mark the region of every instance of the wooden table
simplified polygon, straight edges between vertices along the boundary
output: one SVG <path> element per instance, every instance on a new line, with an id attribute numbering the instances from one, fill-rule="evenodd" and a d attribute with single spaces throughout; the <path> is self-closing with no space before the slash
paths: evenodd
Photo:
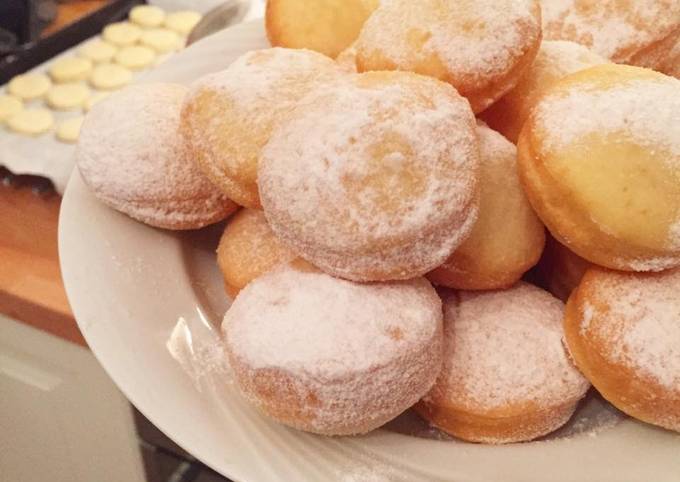
<path id="1" fill-rule="evenodd" d="M 53 193 L 44 198 L 33 193 L 30 185 L 18 186 L 0 185 L 0 312 L 12 318 L 26 323 L 72 342 L 86 345 L 70 309 L 62 282 L 57 252 L 57 226 L 61 198 Z"/>
<path id="2" fill-rule="evenodd" d="M 57 247 L 57 235 L 58 217 L 61 199 L 56 193 L 42 198 L 32 192 L 30 182 L 22 186 L 0 185 L 0 313 L 81 345 L 86 345 L 69 306 L 61 279 Z M 74 0 L 59 4 L 57 17 L 42 33 L 47 35 L 102 7 L 112 0 Z"/>

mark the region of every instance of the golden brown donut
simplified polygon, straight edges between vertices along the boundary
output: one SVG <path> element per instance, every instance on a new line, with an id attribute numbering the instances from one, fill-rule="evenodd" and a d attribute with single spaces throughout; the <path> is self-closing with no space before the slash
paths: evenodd
<path id="1" fill-rule="evenodd" d="M 149 225 L 167 229 L 196 229 L 222 220 L 237 209 L 236 205 L 217 189 L 192 162 L 191 152 L 187 151 L 179 136 L 180 109 L 188 88 L 181 85 L 161 83 L 150 83 L 130 87 L 112 95 L 93 106 L 81 128 L 76 154 L 76 160 L 82 178 L 96 197 L 109 206 Z"/>
<path id="2" fill-rule="evenodd" d="M 276 236 L 295 253 L 329 274 L 357 281 L 382 281 L 417 277 L 442 264 L 469 233 L 477 217 L 478 204 L 477 175 L 479 156 L 474 117 L 467 102 L 450 85 L 431 78 L 404 72 L 372 72 L 345 76 L 310 93 L 272 135 L 260 158 L 258 185 L 265 214 Z"/>
<path id="3" fill-rule="evenodd" d="M 680 271 L 674 270 L 658 273 L 625 273 L 594 267 L 587 271 L 581 283 L 568 302 L 564 324 L 568 347 L 576 364 L 602 395 L 620 410 L 642 421 L 680 432 L 680 321 Z"/>
<path id="4" fill-rule="evenodd" d="M 549 234 L 546 239 L 546 245 L 542 257 L 537 266 L 542 285 L 546 287 L 549 292 L 565 303 L 573 291 L 579 284 L 587 269 L 594 265 L 574 253 L 556 240 Z"/>
<path id="5" fill-rule="evenodd" d="M 300 98 L 317 84 L 331 80 L 344 73 L 336 63 L 327 57 L 312 51 L 276 48 L 250 52 L 239 58 L 225 70 L 207 76 L 194 83 L 191 87 L 182 111 L 181 133 L 189 149 L 206 175 L 234 201 L 246 207 L 259 208 L 260 204 L 257 189 L 257 168 L 259 155 L 276 125 L 284 119 Z"/>
<path id="6" fill-rule="evenodd" d="M 301 430 L 328 435 L 348 435 L 368 432 L 389 421 L 411 406 L 430 389 L 441 367 L 442 355 L 442 323 L 441 302 L 431 285 L 424 278 L 380 284 L 359 284 L 334 278 L 313 269 L 299 269 L 292 265 L 284 265 L 254 280 L 239 293 L 226 315 L 222 327 L 226 348 L 236 381 L 246 399 L 266 415 L 279 422 Z"/>
<path id="7" fill-rule="evenodd" d="M 680 32 L 680 3 L 676 0 L 638 0 L 632 1 L 610 0 L 541 0 L 543 12 L 543 30 L 545 38 L 551 40 L 569 40 L 588 46 L 595 52 L 617 63 L 633 63 L 654 51 L 660 52 L 667 48 L 669 41 Z"/>
<path id="8" fill-rule="evenodd" d="M 267 36 L 272 46 L 292 48 L 304 48 L 314 50 L 333 58 L 350 45 L 357 37 L 364 23 L 377 6 L 380 0 L 316 0 L 311 2 L 304 0 L 268 0 L 265 18 Z"/>
<path id="9" fill-rule="evenodd" d="M 500 291 L 448 293 L 444 299 L 444 357 L 443 368 L 433 388 L 415 407 L 416 411 L 434 426 L 454 436 L 469 441 L 497 444 L 532 440 L 555 430 L 567 422 L 590 385 L 572 364 L 563 346 L 562 320 L 564 305 L 545 291 L 525 283 L 520 283 L 507 290 Z"/>
<path id="10" fill-rule="evenodd" d="M 392 0 L 381 4 L 366 22 L 357 41 L 357 66 L 359 71 L 390 70 L 412 71 L 451 83 L 470 103 L 474 112 L 481 112 L 513 87 L 533 61 L 539 48 L 541 39 L 541 12 L 538 0 L 423 0 L 416 2 L 409 0 Z"/>
<path id="11" fill-rule="evenodd" d="M 472 290 L 506 288 L 517 282 L 527 270 L 536 264 L 541 255 L 545 240 L 544 227 L 533 211 L 522 190 L 517 173 L 515 146 L 498 133 L 487 127 L 482 123 L 478 123 L 477 132 L 480 142 L 480 199 L 479 216 L 469 236 L 454 252 L 443 265 L 428 274 L 428 278 L 434 283 L 452 288 Z"/>
<path id="12" fill-rule="evenodd" d="M 543 92 L 552 84 L 568 74 L 607 62 L 607 60 L 594 53 L 584 46 L 573 42 L 565 41 L 548 41 L 544 40 L 534 62 L 521 78 L 514 88 L 481 114 L 480 117 L 491 127 L 501 133 L 512 142 L 516 143 L 521 129 L 529 114 L 530 109 Z"/>
<path id="13" fill-rule="evenodd" d="M 230 296 L 234 296 L 250 282 L 261 275 L 269 271 L 276 266 L 293 260 L 296 256 L 282 245 L 274 235 L 270 228 L 262 211 L 245 208 L 237 213 L 228 223 L 221 238 L 217 251 L 217 261 L 223 276 L 226 290 Z"/>
<path id="14" fill-rule="evenodd" d="M 651 70 L 622 65 L 606 64 L 569 75 L 549 88 L 534 107 L 520 135 L 518 146 L 518 161 L 520 177 L 531 204 L 556 239 L 580 256 L 593 263 L 614 269 L 638 271 L 656 271 L 680 265 L 680 88 L 680 81 Z"/>

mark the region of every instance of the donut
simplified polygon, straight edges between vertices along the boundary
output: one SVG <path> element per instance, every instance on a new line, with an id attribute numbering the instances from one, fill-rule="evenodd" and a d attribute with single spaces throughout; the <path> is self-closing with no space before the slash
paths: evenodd
<path id="1" fill-rule="evenodd" d="M 521 129 L 528 116 L 531 107 L 545 90 L 552 84 L 568 74 L 597 65 L 607 63 L 606 59 L 594 53 L 584 46 L 573 42 L 565 41 L 543 41 L 533 64 L 521 78 L 516 86 L 479 116 L 491 127 L 500 132 L 512 142 L 516 143 Z"/>
<path id="2" fill-rule="evenodd" d="M 331 59 L 312 51 L 275 48 L 250 52 L 239 58 L 226 70 L 204 77 L 192 85 L 183 107 L 181 132 L 191 152 L 206 175 L 232 199 L 239 204 L 251 208 L 260 208 L 257 184 L 257 168 L 260 151 L 269 138 L 273 129 L 289 112 L 300 98 L 304 96 L 315 84 L 334 79 L 343 72 Z"/>
<path id="3" fill-rule="evenodd" d="M 593 264 L 574 253 L 551 236 L 547 236 L 545 249 L 542 257 L 537 266 L 538 274 L 541 284 L 553 295 L 565 303 L 573 291 L 579 284 L 585 273 Z"/>
<path id="4" fill-rule="evenodd" d="M 567 422 L 590 385 L 572 364 L 562 343 L 564 333 L 562 328 L 563 304 L 546 292 L 532 285 L 521 282 L 508 290 L 500 291 L 446 293 L 444 299 L 444 343 L 443 368 L 433 387 L 414 408 L 430 424 L 454 436 L 467 441 L 494 444 L 528 441 L 552 432 Z"/>
<path id="5" fill-rule="evenodd" d="M 517 175 L 515 146 L 498 133 L 479 122 L 477 129 L 480 145 L 481 167 L 479 177 L 480 193 L 479 216 L 469 236 L 442 265 L 427 275 L 431 282 L 451 288 L 471 290 L 506 288 L 516 283 L 526 271 L 536 264 L 541 255 L 545 240 L 544 227 L 533 211 L 524 194 Z"/>
<path id="6" fill-rule="evenodd" d="M 618 63 L 628 63 L 635 62 L 636 57 L 643 56 L 651 50 L 661 50 L 667 41 L 680 34 L 680 3 L 676 0 L 638 0 L 634 1 L 608 0 L 541 0 L 543 12 L 543 33 L 545 38 L 551 40 L 570 40 L 587 46 L 600 55 Z"/>
<path id="7" fill-rule="evenodd" d="M 568 302 L 564 324 L 567 344 L 575 363 L 605 399 L 627 414 L 640 420 L 668 429 L 680 432 L 680 290 L 680 270 L 672 270 L 660 273 L 631 273 L 617 272 L 598 267 L 593 267 L 586 272 L 581 283 Z"/>
<path id="8" fill-rule="evenodd" d="M 433 0 L 392 0 L 381 4 L 365 23 L 357 41 L 357 66 L 359 71 L 382 70 L 404 70 L 431 76 L 450 83 L 469 101 L 475 113 L 481 112 L 513 87 L 531 64 L 539 48 L 541 39 L 541 10 L 538 0 L 479 0 L 475 1 Z"/>
<path id="9" fill-rule="evenodd" d="M 133 86 L 109 96 L 92 107 L 82 126 L 76 152 L 76 160 L 81 176 L 92 192 L 103 203 L 135 219 L 156 227 L 175 230 L 184 229 L 195 229 L 223 220 L 236 209 L 236 205 L 211 184 L 194 165 L 178 134 L 180 109 L 188 88 L 173 84 L 150 83 Z"/>
<path id="10" fill-rule="evenodd" d="M 334 58 L 356 40 L 365 21 L 378 6 L 379 0 L 317 0 L 313 2 L 302 0 L 269 0 L 266 7 L 265 22 L 267 36 L 272 46 L 313 50 Z"/>
<path id="11" fill-rule="evenodd" d="M 217 250 L 217 261 L 223 276 L 226 290 L 229 295 L 233 297 L 250 282 L 279 265 L 294 260 L 296 256 L 280 243 L 271 230 L 262 211 L 245 208 L 238 212 L 228 223 L 220 240 Z"/>
<path id="12" fill-rule="evenodd" d="M 301 269 L 291 265 L 283 265 L 253 281 L 241 291 L 226 314 L 222 326 L 225 346 L 236 383 L 247 400 L 264 414 L 279 422 L 297 429 L 325 435 L 348 435 L 368 432 L 394 418 L 412 405 L 430 389 L 441 367 L 442 347 L 442 321 L 441 302 L 431 285 L 424 278 L 380 284 L 359 284 L 335 278 L 313 269 Z"/>
<path id="13" fill-rule="evenodd" d="M 571 74 L 550 87 L 535 105 L 520 134 L 518 145 L 518 162 L 520 177 L 531 204 L 556 239 L 580 256 L 595 264 L 625 271 L 657 271 L 680 265 L 680 80 L 646 69 L 622 65 L 605 64 Z"/>
<path id="14" fill-rule="evenodd" d="M 477 172 L 479 157 L 475 120 L 467 102 L 449 85 L 434 79 L 407 72 L 372 72 L 345 76 L 310 93 L 272 135 L 261 154 L 258 175 L 259 193 L 267 220 L 278 238 L 296 254 L 329 274 L 356 281 L 383 281 L 418 277 L 442 264 L 470 233 L 478 212 Z"/>

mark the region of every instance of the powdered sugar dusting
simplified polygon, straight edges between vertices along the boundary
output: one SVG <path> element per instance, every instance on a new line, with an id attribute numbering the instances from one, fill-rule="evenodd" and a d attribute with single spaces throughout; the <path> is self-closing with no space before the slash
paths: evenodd
<path id="1" fill-rule="evenodd" d="M 675 0 L 638 0 L 632 1 L 610 0 L 542 0 L 544 38 L 554 40 L 569 40 L 589 46 L 596 52 L 616 62 L 625 62 L 636 53 L 654 42 L 663 38 L 680 26 L 680 3 Z"/>
<path id="2" fill-rule="evenodd" d="M 223 327 L 232 351 L 245 359 L 253 368 L 281 367 L 296 373 L 305 372 L 311 375 L 334 379 L 385 364 L 398 357 L 401 350 L 408 350 L 433 337 L 438 325 L 438 305 L 429 294 L 433 289 L 423 280 L 371 285 L 362 285 L 334 278 L 318 272 L 302 272 L 283 267 L 253 282 L 239 295 L 225 318 Z"/>
<path id="3" fill-rule="evenodd" d="M 85 181 L 99 198 L 116 208 L 132 216 L 145 221 L 153 220 L 171 225 L 193 222 L 197 228 L 201 221 L 215 222 L 234 209 L 234 205 L 212 185 L 194 165 L 178 134 L 180 108 L 187 90 L 185 86 L 170 84 L 144 84 L 130 87 L 105 99 L 92 108 L 83 124 L 76 155 L 78 166 Z"/>
<path id="4" fill-rule="evenodd" d="M 633 259 L 628 258 L 624 259 L 618 259 L 615 264 L 637 272 L 659 272 L 670 268 L 677 267 L 680 262 L 680 258 L 676 256 L 660 256 L 656 257 Z"/>
<path id="5" fill-rule="evenodd" d="M 433 383 L 441 362 L 441 304 L 433 288 L 422 278 L 404 282 L 364 285 L 337 279 L 316 271 L 300 271 L 289 266 L 282 266 L 250 283 L 238 296 L 225 317 L 222 328 L 237 377 L 241 376 L 241 387 L 256 404 L 263 402 L 250 391 L 250 382 L 261 373 L 271 370 L 278 370 L 294 379 L 294 387 L 271 384 L 268 391 L 310 390 L 317 403 L 313 403 L 312 427 L 302 427 L 307 430 L 335 433 L 338 427 L 352 426 L 357 431 L 369 430 L 364 421 L 372 420 L 371 429 L 394 417 L 417 401 Z"/>
<path id="6" fill-rule="evenodd" d="M 588 329 L 593 318 L 594 313 L 594 309 L 592 305 L 588 303 L 584 303 L 582 310 L 582 317 L 580 325 L 580 333 L 583 335 Z"/>
<path id="7" fill-rule="evenodd" d="M 479 155 L 473 115 L 466 101 L 446 84 L 414 74 L 382 72 L 348 76 L 313 92 L 302 101 L 287 124 L 275 131 L 262 153 L 258 181 L 266 216 L 276 234 L 303 258 L 336 275 L 358 279 L 366 272 L 388 272 L 395 266 L 403 266 L 403 273 L 390 273 L 391 276 L 409 278 L 424 273 L 442 263 L 467 234 L 476 218 L 476 173 Z"/>
<path id="8" fill-rule="evenodd" d="M 476 78 L 480 82 L 486 81 L 488 76 L 507 72 L 538 38 L 540 31 L 539 19 L 533 16 L 534 4 L 533 0 L 471 0 L 453 1 L 427 0 L 415 2 L 408 0 L 385 0 L 366 22 L 357 43 L 359 52 L 369 53 L 373 50 L 377 50 L 401 69 L 408 70 L 413 58 L 423 59 L 435 55 L 453 76 Z"/>
<path id="9" fill-rule="evenodd" d="M 490 410 L 516 403 L 536 402 L 540 408 L 580 400 L 590 385 L 571 363 L 564 348 L 562 323 L 564 305 L 548 293 L 525 283 L 520 283 L 509 290 L 484 292 L 461 292 L 459 302 L 454 297 L 444 302 L 445 325 L 445 348 L 444 367 L 436 386 L 428 396 L 471 408 Z"/>
<path id="10" fill-rule="evenodd" d="M 668 160 L 674 169 L 680 169 L 680 80 L 659 75 L 657 79 L 622 81 L 617 85 L 607 89 L 581 82 L 567 92 L 559 91 L 546 95 L 536 106 L 533 113 L 541 130 L 546 132 L 545 145 L 549 150 L 559 150 L 590 135 L 595 134 L 603 138 L 614 134 L 623 141 L 628 140 L 640 146 L 655 150 L 662 149 L 669 153 Z"/>
<path id="11" fill-rule="evenodd" d="M 278 109 L 280 103 L 291 109 L 290 96 L 299 97 L 298 93 L 305 83 L 319 77 L 338 75 L 341 71 L 330 58 L 313 51 L 302 49 L 287 49 L 278 47 L 248 52 L 240 57 L 225 70 L 205 77 L 196 82 L 192 90 L 201 87 L 222 92 L 234 102 L 236 108 L 251 109 L 255 106 L 261 106 L 263 99 L 273 108 Z"/>
<path id="12" fill-rule="evenodd" d="M 598 278 L 595 287 L 598 299 L 606 300 L 606 308 L 596 310 L 594 316 L 598 323 L 590 323 L 587 335 L 608 339 L 607 344 L 612 347 L 611 355 L 614 361 L 636 367 L 646 376 L 650 377 L 669 389 L 680 391 L 680 269 L 652 275 L 631 274 L 610 272 Z"/>
<path id="13" fill-rule="evenodd" d="M 549 77 L 553 82 L 566 75 L 596 65 L 605 63 L 608 61 L 583 45 L 569 41 L 556 41 L 545 40 L 542 43 L 538 54 L 534 63 L 534 69 L 539 75 Z"/>

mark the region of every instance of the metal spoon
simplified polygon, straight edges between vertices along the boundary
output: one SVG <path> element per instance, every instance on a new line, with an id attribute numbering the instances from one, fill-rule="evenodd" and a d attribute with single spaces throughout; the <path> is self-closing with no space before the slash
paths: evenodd
<path id="1" fill-rule="evenodd" d="M 190 33 L 187 40 L 187 46 L 211 34 L 242 21 L 249 12 L 251 5 L 251 0 L 231 0 L 214 8 L 204 15 L 200 22 L 196 25 Z"/>

